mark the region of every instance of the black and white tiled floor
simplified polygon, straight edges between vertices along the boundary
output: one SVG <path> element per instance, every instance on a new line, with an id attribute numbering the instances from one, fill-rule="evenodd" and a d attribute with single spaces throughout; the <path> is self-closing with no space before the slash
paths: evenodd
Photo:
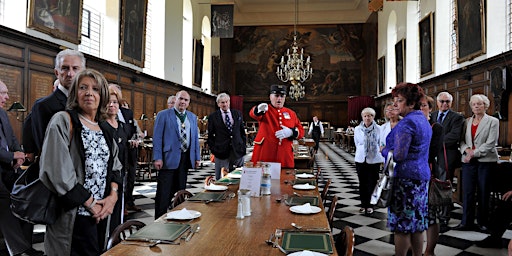
<path id="1" fill-rule="evenodd" d="M 334 234 L 338 234 L 345 225 L 353 226 L 355 233 L 355 248 L 354 255 L 394 255 L 393 234 L 386 229 L 387 217 L 387 209 L 378 209 L 370 216 L 366 216 L 359 213 L 360 204 L 358 192 L 358 180 L 352 155 L 346 152 L 336 145 L 329 143 L 322 143 L 316 157 L 316 163 L 321 170 L 323 180 L 332 179 L 329 195 L 339 197 L 338 205 L 335 213 L 334 224 Z M 492 249 L 480 248 L 474 245 L 474 241 L 483 240 L 487 235 L 483 233 L 468 231 L 450 231 L 441 234 L 435 252 L 437 256 L 459 255 L 478 255 L 507 256 L 506 248 L 498 249 Z M 127 219 L 137 219 L 147 223 L 154 221 L 154 198 L 156 190 L 156 182 L 143 182 L 137 184 L 134 192 L 137 205 L 142 208 L 143 212 L 130 212 Z M 214 173 L 214 164 L 210 162 L 204 162 L 203 167 L 189 174 L 187 188 L 190 192 L 194 193 L 202 191 L 205 177 Z M 460 221 L 462 210 L 459 206 L 451 212 L 450 226 L 456 226 Z M 512 238 L 512 230 L 507 230 L 503 237 L 504 243 Z M 34 248 L 42 249 L 42 243 L 37 243 Z M 45 227 L 37 227 L 41 233 Z"/>

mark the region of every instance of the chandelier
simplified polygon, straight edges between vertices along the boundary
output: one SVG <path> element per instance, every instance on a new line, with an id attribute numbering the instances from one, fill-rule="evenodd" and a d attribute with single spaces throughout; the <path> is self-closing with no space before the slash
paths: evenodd
<path id="1" fill-rule="evenodd" d="M 305 96 L 305 87 L 301 83 L 305 81 L 311 77 L 313 73 L 311 66 L 310 56 L 308 55 L 304 63 L 304 50 L 302 47 L 299 53 L 299 48 L 297 40 L 297 32 L 296 28 L 298 21 L 298 0 L 295 0 L 295 11 L 294 34 L 294 39 L 290 49 L 287 49 L 286 54 L 282 56 L 276 72 L 277 76 L 282 82 L 286 82 L 290 81 L 291 85 L 289 88 L 289 96 L 293 99 L 297 100 Z M 284 61 L 286 56 L 286 62 Z"/>

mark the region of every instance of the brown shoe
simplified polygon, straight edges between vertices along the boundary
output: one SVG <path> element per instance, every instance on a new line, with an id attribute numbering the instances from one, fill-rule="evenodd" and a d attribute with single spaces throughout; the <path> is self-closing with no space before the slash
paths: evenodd
<path id="1" fill-rule="evenodd" d="M 126 206 L 126 209 L 130 211 L 140 212 L 143 210 L 135 205 L 131 205 L 133 206 Z"/>

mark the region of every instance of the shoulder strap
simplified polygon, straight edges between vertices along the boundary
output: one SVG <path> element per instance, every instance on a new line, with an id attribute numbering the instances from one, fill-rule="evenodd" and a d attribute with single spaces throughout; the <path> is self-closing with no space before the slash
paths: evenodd
<path id="1" fill-rule="evenodd" d="M 70 147 L 71 145 L 72 139 L 73 141 L 73 124 L 72 119 L 70 113 L 66 111 L 67 115 L 68 113 L 69 119 L 69 130 L 70 142 L 68 146 Z"/>

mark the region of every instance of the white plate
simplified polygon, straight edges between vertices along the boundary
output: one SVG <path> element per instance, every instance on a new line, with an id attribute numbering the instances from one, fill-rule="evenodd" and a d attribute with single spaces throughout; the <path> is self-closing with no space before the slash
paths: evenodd
<path id="1" fill-rule="evenodd" d="M 313 212 L 306 212 L 300 211 L 300 208 L 298 208 L 302 205 L 297 205 L 299 206 L 292 206 L 289 208 L 291 212 L 292 212 L 300 214 L 315 214 L 320 212 L 321 210 L 322 209 L 316 206 L 310 206 L 312 211 Z"/>
<path id="2" fill-rule="evenodd" d="M 322 253 L 311 251 L 299 251 L 297 252 L 292 253 L 287 255 L 290 256 L 300 256 L 304 255 L 317 256 L 327 256 L 327 255 Z"/>
<path id="3" fill-rule="evenodd" d="M 228 189 L 228 187 L 223 185 L 216 185 L 212 184 L 208 186 L 205 186 L 205 189 L 211 191 L 224 191 Z"/>
<path id="4" fill-rule="evenodd" d="M 199 218 L 201 216 L 201 212 L 193 210 L 188 210 L 188 212 L 193 216 L 190 218 L 184 218 L 178 215 L 177 215 L 180 210 L 175 210 L 177 211 L 172 211 L 168 213 L 165 219 L 183 220 L 187 220 Z"/>
<path id="5" fill-rule="evenodd" d="M 299 178 L 311 178 L 316 177 L 312 174 L 302 173 L 301 174 L 297 174 L 296 177 Z"/>
<path id="6" fill-rule="evenodd" d="M 315 188 L 317 187 L 309 184 L 295 184 L 297 185 L 293 185 L 294 190 L 295 189 L 304 190 L 310 190 Z"/>
<path id="7" fill-rule="evenodd" d="M 242 175 L 241 174 L 229 173 L 227 175 L 228 178 L 232 178 L 237 179 L 241 178 Z"/>

